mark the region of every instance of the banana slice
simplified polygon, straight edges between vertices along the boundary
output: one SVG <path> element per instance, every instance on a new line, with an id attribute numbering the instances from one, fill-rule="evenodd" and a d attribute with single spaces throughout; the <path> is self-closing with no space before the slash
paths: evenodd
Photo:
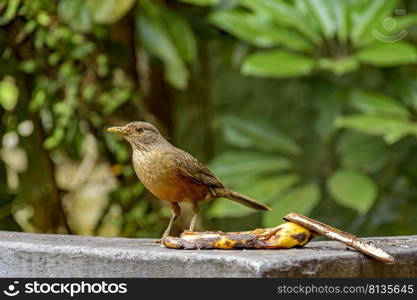
<path id="1" fill-rule="evenodd" d="M 163 245 L 169 248 L 182 249 L 285 249 L 304 246 L 313 238 L 319 235 L 323 235 L 333 240 L 337 240 L 358 251 L 382 262 L 392 265 L 395 261 L 394 257 L 368 240 L 360 239 L 354 235 L 340 230 L 315 220 L 296 213 L 289 213 L 284 218 L 287 222 L 273 228 L 260 229 L 256 229 L 252 231 L 232 232 L 211 231 L 205 232 L 183 232 L 179 238 L 170 236 L 162 238 Z"/>

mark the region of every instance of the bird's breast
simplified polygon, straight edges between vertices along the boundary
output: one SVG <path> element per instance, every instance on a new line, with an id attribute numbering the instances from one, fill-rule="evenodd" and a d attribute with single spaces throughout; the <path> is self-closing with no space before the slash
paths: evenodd
<path id="1" fill-rule="evenodd" d="M 169 151 L 160 151 L 138 152 L 133 152 L 133 163 L 135 171 L 139 179 L 150 192 L 160 199 L 171 202 L 175 202 L 188 201 L 192 202 L 204 198 L 208 191 L 207 187 L 203 185 L 197 184 L 179 174 L 178 169 Z"/>

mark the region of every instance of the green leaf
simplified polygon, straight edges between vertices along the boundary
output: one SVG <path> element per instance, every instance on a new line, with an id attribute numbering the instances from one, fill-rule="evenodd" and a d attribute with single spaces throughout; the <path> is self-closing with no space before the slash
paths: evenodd
<path id="1" fill-rule="evenodd" d="M 308 5 L 311 11 L 320 25 L 321 30 L 323 34 L 326 38 L 332 38 L 336 30 L 336 22 L 335 17 L 333 13 L 334 12 L 333 7 L 333 0 L 308 0 L 305 1 Z"/>
<path id="2" fill-rule="evenodd" d="M 5 110 L 10 111 L 14 109 L 18 101 L 19 94 L 19 90 L 15 83 L 15 82 L 14 78 L 10 77 L 6 77 L 1 81 L 0 82 L 0 104 Z"/>
<path id="3" fill-rule="evenodd" d="M 341 136 L 338 143 L 337 150 L 340 155 L 342 164 L 345 167 L 351 169 L 362 170 L 372 172 L 379 170 L 384 165 L 387 160 L 389 152 L 388 147 L 379 137 L 374 137 L 352 131 L 346 131 Z"/>
<path id="4" fill-rule="evenodd" d="M 270 15 L 274 17 L 274 19 L 277 23 L 286 27 L 291 27 L 295 29 L 301 33 L 309 39 L 315 44 L 317 44 L 320 42 L 320 38 L 319 34 L 312 29 L 312 24 L 310 24 L 303 14 L 295 7 L 283 1 L 269 0 L 258 1 L 248 0 L 241 0 L 238 2 L 246 7 L 263 14 Z"/>
<path id="5" fill-rule="evenodd" d="M 348 9 L 345 0 L 334 0 L 332 1 L 336 23 L 336 29 L 338 40 L 343 43 L 347 43 L 348 36 L 349 30 L 349 22 Z"/>
<path id="6" fill-rule="evenodd" d="M 165 13 L 163 8 L 149 1 L 142 0 L 136 20 L 137 30 L 139 34 L 139 38 L 147 51 L 162 60 L 165 65 L 165 78 L 170 84 L 180 90 L 186 89 L 189 74 L 183 58 L 187 57 L 191 58 L 191 54 L 187 52 L 189 49 L 190 41 L 178 40 L 173 39 L 173 32 L 178 33 L 178 18 L 172 17 L 174 15 Z M 167 28 L 172 20 L 175 28 L 171 30 Z M 189 38 L 189 34 L 185 31 L 184 38 Z M 181 48 L 181 54 L 179 50 Z"/>
<path id="7" fill-rule="evenodd" d="M 318 114 L 314 125 L 316 130 L 319 135 L 324 141 L 327 141 L 334 136 L 333 135 L 336 129 L 335 122 L 336 118 L 341 114 L 345 96 L 338 90 L 333 91 L 333 89 L 326 88 L 322 90 L 317 90 L 313 92 L 314 97 L 312 99 L 316 105 L 316 109 Z"/>
<path id="8" fill-rule="evenodd" d="M 112 24 L 116 22 L 122 18 L 132 8 L 135 3 L 135 0 L 88 0 L 88 4 L 90 5 L 93 18 L 95 23 L 102 24 Z"/>
<path id="9" fill-rule="evenodd" d="M 341 117 L 336 120 L 336 125 L 339 127 L 351 128 L 360 132 L 372 135 L 382 136 L 387 144 L 392 144 L 396 142 L 405 136 L 411 134 L 417 136 L 417 124 L 400 118 L 389 117 L 369 115 L 358 114 L 344 117 Z"/>
<path id="10" fill-rule="evenodd" d="M 312 71 L 314 67 L 314 60 L 301 55 L 288 52 L 281 50 L 274 50 L 270 51 L 258 52 L 247 57 L 246 58 L 242 66 L 241 71 L 244 75 L 248 75 L 264 77 L 274 77 L 278 78 L 287 77 L 297 77 L 306 75 Z"/>
<path id="11" fill-rule="evenodd" d="M 311 7 L 307 2 L 307 1 L 302 0 L 304 1 L 293 1 L 293 3 L 292 4 L 302 17 L 304 22 L 308 25 L 315 34 L 320 40 L 320 25 L 314 13 L 311 9 Z"/>
<path id="12" fill-rule="evenodd" d="M 3 14 L 0 17 L 0 25 L 5 25 L 7 24 L 14 19 L 17 13 L 21 0 L 10 0 L 8 1 L 7 2 L 7 7 Z M 1 5 L 5 5 L 4 4 L 0 2 Z M 5 7 L 2 7 L 2 11 L 4 8 Z"/>
<path id="13" fill-rule="evenodd" d="M 182 2 L 196 5 L 201 6 L 212 6 L 216 5 L 221 1 L 219 0 L 179 0 Z"/>
<path id="14" fill-rule="evenodd" d="M 327 187 L 334 200 L 342 205 L 355 210 L 361 214 L 366 213 L 375 201 L 377 194 L 377 188 L 373 181 L 367 176 L 361 173 L 344 169 L 337 171 L 330 176 L 327 181 Z"/>
<path id="15" fill-rule="evenodd" d="M 317 204 L 320 198 L 320 190 L 316 184 L 309 183 L 294 188 L 284 195 L 280 197 L 273 202 L 271 207 L 272 211 L 263 214 L 263 225 L 267 227 L 274 227 L 283 222 L 282 218 L 288 213 L 293 212 L 308 215 Z"/>
<path id="16" fill-rule="evenodd" d="M 281 193 L 300 181 L 300 177 L 295 174 L 286 174 L 277 176 L 258 178 L 252 177 L 244 181 L 239 185 L 228 185 L 228 186 L 241 193 L 265 203 L 276 197 Z M 241 217 L 256 213 L 256 211 L 226 199 L 217 199 L 211 206 L 207 213 L 208 216 L 212 218 Z"/>
<path id="17" fill-rule="evenodd" d="M 50 25 L 51 19 L 50 15 L 44 11 L 41 11 L 37 16 L 36 20 L 39 25 L 46 27 Z"/>
<path id="18" fill-rule="evenodd" d="M 220 178 L 228 187 L 241 193 L 265 203 L 282 192 L 300 181 L 300 177 L 295 174 L 283 174 L 280 172 L 289 170 L 292 166 L 292 162 L 283 157 L 275 155 L 258 152 L 244 151 L 233 151 L 224 153 L 216 157 L 209 165 L 214 174 Z M 229 200 L 219 199 L 214 202 L 208 211 L 208 215 L 213 218 L 234 217 L 240 217 L 255 213 L 253 210 L 235 203 Z"/>
<path id="19" fill-rule="evenodd" d="M 289 137 L 280 131 L 262 127 L 252 122 L 246 122 L 233 117 L 228 117 L 224 119 L 225 137 L 228 142 L 234 145 L 244 148 L 251 148 L 271 152 L 283 152 L 291 154 L 297 154 L 301 153 L 301 148 Z"/>
<path id="20" fill-rule="evenodd" d="M 351 20 L 352 27 L 350 36 L 354 44 L 359 44 L 362 39 L 368 35 L 381 23 L 383 18 L 389 15 L 393 12 L 397 5 L 398 1 L 396 0 L 386 0 L 382 1 L 378 0 L 371 0 L 364 8 L 360 13 L 356 19 Z M 353 13 L 351 17 L 354 17 Z"/>
<path id="21" fill-rule="evenodd" d="M 59 145 L 64 138 L 65 136 L 65 132 L 64 128 L 60 127 L 56 127 L 53 132 L 53 134 L 46 139 L 43 144 L 43 145 L 46 150 L 50 150 L 53 148 L 54 148 Z"/>
<path id="22" fill-rule="evenodd" d="M 129 153 L 128 151 L 120 141 L 120 138 L 113 134 L 104 134 L 104 142 L 106 146 L 111 152 L 115 154 L 118 162 L 126 162 L 129 158 Z"/>
<path id="23" fill-rule="evenodd" d="M 220 198 L 221 199 L 216 199 L 207 211 L 207 216 L 210 218 L 232 218 L 243 217 L 247 216 L 256 212 L 254 210 L 236 203 L 229 200 Z"/>
<path id="24" fill-rule="evenodd" d="M 375 29 L 371 33 L 367 38 L 370 41 L 375 41 L 375 39 L 384 42 L 391 43 L 396 42 L 405 38 L 408 34 L 407 28 L 417 25 L 417 14 L 407 12 L 407 14 L 402 16 L 394 16 L 388 17 L 381 21 Z"/>
<path id="25" fill-rule="evenodd" d="M 254 45 L 261 47 L 268 47 L 282 45 L 291 49 L 305 51 L 312 51 L 313 49 L 310 43 L 301 36 L 297 32 L 275 26 L 271 20 L 263 16 L 257 15 L 240 10 L 230 10 L 226 11 L 219 11 L 211 14 L 209 18 L 211 23 L 237 37 Z"/>
<path id="26" fill-rule="evenodd" d="M 61 0 L 58 4 L 58 14 L 61 19 L 65 22 L 74 30 L 82 32 L 88 32 L 92 29 L 93 19 L 92 14 L 89 6 L 87 2 L 83 0 Z"/>
<path id="27" fill-rule="evenodd" d="M 379 42 L 365 49 L 361 50 L 356 54 L 358 58 L 361 62 L 379 67 L 388 67 L 400 65 L 404 64 L 415 63 L 417 60 L 417 53 L 416 49 L 412 44 L 402 41 L 398 41 L 393 43 Z"/>
<path id="28" fill-rule="evenodd" d="M 357 89 L 350 90 L 350 103 L 357 109 L 367 114 L 378 115 L 383 115 L 400 117 L 407 118 L 411 115 L 410 114 L 407 109 L 400 104 L 400 102 L 396 101 L 388 96 L 370 91 L 361 90 Z"/>
<path id="29" fill-rule="evenodd" d="M 252 182 L 247 181 L 233 189 L 235 189 L 241 193 L 248 196 L 261 201 L 264 203 L 268 203 L 279 194 L 286 190 L 292 186 L 300 182 L 301 179 L 299 175 L 295 174 L 284 174 L 286 175 L 281 175 L 265 177 L 261 178 L 253 178 Z"/>
<path id="30" fill-rule="evenodd" d="M 413 108 L 415 110 L 417 110 L 417 81 L 414 77 L 409 75 L 407 69 L 402 69 L 393 73 L 393 77 L 389 79 L 393 84 L 395 91 L 401 98 L 402 102 Z"/>
<path id="31" fill-rule="evenodd" d="M 173 43 L 182 59 L 186 62 L 191 63 L 195 62 L 197 54 L 197 43 L 192 29 L 190 25 L 185 18 L 180 15 L 175 13 L 171 10 L 166 9 L 162 7 L 161 10 L 161 15 L 164 25 L 168 32 Z"/>
<path id="32" fill-rule="evenodd" d="M 412 13 L 407 12 L 407 14 L 402 16 L 397 16 L 393 17 L 395 20 L 397 24 L 396 28 L 391 29 L 395 32 L 393 33 L 397 33 L 407 28 L 412 27 L 417 25 L 417 13 Z"/>
<path id="33" fill-rule="evenodd" d="M 291 161 L 284 157 L 265 153 L 248 151 L 232 151 L 223 153 L 215 157 L 210 163 L 210 169 L 219 177 L 227 183 L 229 183 L 239 179 L 246 174 L 250 174 L 250 176 L 258 176 L 266 174 L 290 169 L 292 165 Z"/>
<path id="34" fill-rule="evenodd" d="M 318 59 L 317 63 L 318 67 L 324 70 L 328 70 L 334 73 L 339 76 L 340 76 L 346 73 L 352 72 L 358 70 L 360 65 L 359 62 L 356 57 L 352 56 L 348 57 L 334 58 L 322 58 Z"/>

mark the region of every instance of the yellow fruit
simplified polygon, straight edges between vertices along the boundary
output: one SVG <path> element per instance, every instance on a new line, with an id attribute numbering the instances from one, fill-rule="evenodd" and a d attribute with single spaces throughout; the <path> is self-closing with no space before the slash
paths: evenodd
<path id="1" fill-rule="evenodd" d="M 285 248 L 302 247 L 314 237 L 311 231 L 304 227 L 291 222 L 287 222 L 274 228 L 256 229 L 252 231 L 234 232 L 208 231 L 210 232 L 184 232 L 179 238 L 173 237 L 166 237 L 162 239 L 162 243 L 169 248 L 200 249 L 266 249 Z"/>

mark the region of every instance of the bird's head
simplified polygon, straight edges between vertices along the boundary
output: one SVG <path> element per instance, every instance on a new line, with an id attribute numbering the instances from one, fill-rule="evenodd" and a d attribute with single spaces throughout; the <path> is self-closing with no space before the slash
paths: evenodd
<path id="1" fill-rule="evenodd" d="M 115 133 L 120 135 L 124 137 L 131 144 L 134 149 L 145 150 L 158 145 L 168 143 L 164 138 L 159 132 L 156 127 L 149 123 L 145 122 L 135 121 L 121 127 L 111 127 L 107 129 L 108 132 Z"/>

